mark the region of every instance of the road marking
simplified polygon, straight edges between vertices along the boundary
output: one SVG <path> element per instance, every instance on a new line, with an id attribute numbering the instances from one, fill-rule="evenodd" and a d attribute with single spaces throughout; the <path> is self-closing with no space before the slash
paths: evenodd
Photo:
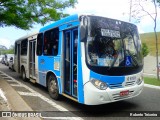
<path id="1" fill-rule="evenodd" d="M 48 103 L 52 106 L 59 110 L 60 111 L 68 111 L 70 114 L 74 114 L 71 112 L 69 112 L 70 111 L 65 108 L 57 104 L 51 100 L 41 94 L 30 88 L 24 84 L 18 81 L 6 74 L 7 73 L 2 72 L 2 73 L 10 78 L 15 82 L 19 84 L 21 86 L 25 88 L 31 92 L 32 93 L 26 92 L 22 92 L 18 91 L 18 92 L 20 95 L 31 96 L 37 96 L 41 98 L 43 100 Z M 73 118 L 70 120 L 83 120 L 83 118 L 77 116 L 78 117 L 46 117 L 44 118 L 55 119 L 56 118 L 61 119 L 62 118 L 67 120 L 69 118 Z M 73 115 L 76 116 L 75 114 Z"/>
<path id="2" fill-rule="evenodd" d="M 160 86 L 150 85 L 148 84 L 144 84 L 145 87 L 154 88 L 155 89 L 159 89 L 160 91 Z"/>
<path id="3" fill-rule="evenodd" d="M 10 82 L 10 81 L 14 81 L 13 80 L 9 79 L 6 80 Z"/>
<path id="4" fill-rule="evenodd" d="M 156 76 L 156 74 L 144 73 L 142 74 L 144 75 L 155 76 Z"/>
<path id="5" fill-rule="evenodd" d="M 16 87 L 24 87 L 18 84 L 10 84 L 11 86 Z"/>
<path id="6" fill-rule="evenodd" d="M 1 77 L 4 79 L 10 79 L 10 77 Z"/>
<path id="7" fill-rule="evenodd" d="M 25 92 L 17 91 L 20 95 L 25 96 L 37 96 L 40 97 L 35 93 Z"/>
<path id="8" fill-rule="evenodd" d="M 11 81 L 7 80 L 7 81 L 11 86 L 15 86 L 13 85 L 17 86 L 15 85 L 20 86 L 16 81 L 10 80 Z"/>
<path id="9" fill-rule="evenodd" d="M 4 100 L 6 103 L 7 99 L 7 97 L 6 99 L 5 94 L 1 88 L 0 91 L 0 97 L 4 98 L 1 100 Z"/>

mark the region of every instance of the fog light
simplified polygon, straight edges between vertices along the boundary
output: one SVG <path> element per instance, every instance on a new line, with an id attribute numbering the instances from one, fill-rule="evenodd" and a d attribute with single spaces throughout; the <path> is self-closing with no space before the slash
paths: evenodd
<path id="1" fill-rule="evenodd" d="M 102 96 L 100 96 L 100 100 L 103 101 L 104 101 L 104 97 Z"/>

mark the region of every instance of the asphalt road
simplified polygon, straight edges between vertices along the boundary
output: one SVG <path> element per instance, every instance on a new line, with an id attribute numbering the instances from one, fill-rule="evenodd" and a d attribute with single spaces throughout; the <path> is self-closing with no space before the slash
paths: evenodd
<path id="1" fill-rule="evenodd" d="M 91 120 L 95 119 L 95 120 L 99 119 L 103 120 L 104 119 L 118 120 L 139 119 L 144 119 L 148 120 L 149 119 L 153 120 L 160 119 L 160 117 L 132 117 L 129 115 L 135 115 L 140 113 L 144 114 L 145 113 L 155 113 L 155 115 L 157 111 L 159 116 L 160 114 L 160 90 L 158 89 L 151 88 L 145 87 L 144 88 L 143 92 L 137 97 L 130 99 L 113 103 L 101 105 L 92 106 L 88 106 L 80 104 L 77 103 L 64 97 L 63 97 L 58 101 L 56 101 L 50 98 L 48 94 L 47 89 L 37 84 L 33 84 L 30 82 L 23 82 L 17 73 L 12 71 L 6 66 L 0 63 L 0 71 L 1 71 L 14 78 L 15 80 L 16 81 L 8 80 L 8 81 L 15 90 L 19 92 L 19 93 L 29 106 L 35 111 L 43 111 L 42 113 L 45 118 L 44 117 L 45 120 L 54 119 L 65 119 L 66 115 L 69 119 L 82 119 Z M 55 118 L 58 117 L 60 118 Z"/>

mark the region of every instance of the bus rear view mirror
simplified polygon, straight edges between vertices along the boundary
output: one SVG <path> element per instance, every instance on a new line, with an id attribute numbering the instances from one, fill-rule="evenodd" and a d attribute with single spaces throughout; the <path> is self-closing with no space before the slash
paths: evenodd
<path id="1" fill-rule="evenodd" d="M 80 36 L 81 42 L 85 42 L 87 38 L 86 31 L 86 27 L 85 26 L 81 26 L 80 31 Z"/>

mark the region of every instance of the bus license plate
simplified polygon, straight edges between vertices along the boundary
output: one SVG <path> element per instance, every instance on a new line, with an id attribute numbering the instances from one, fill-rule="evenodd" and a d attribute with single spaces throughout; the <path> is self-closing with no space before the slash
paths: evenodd
<path id="1" fill-rule="evenodd" d="M 120 96 L 127 96 L 129 94 L 129 90 L 125 91 L 121 91 L 120 93 Z"/>

